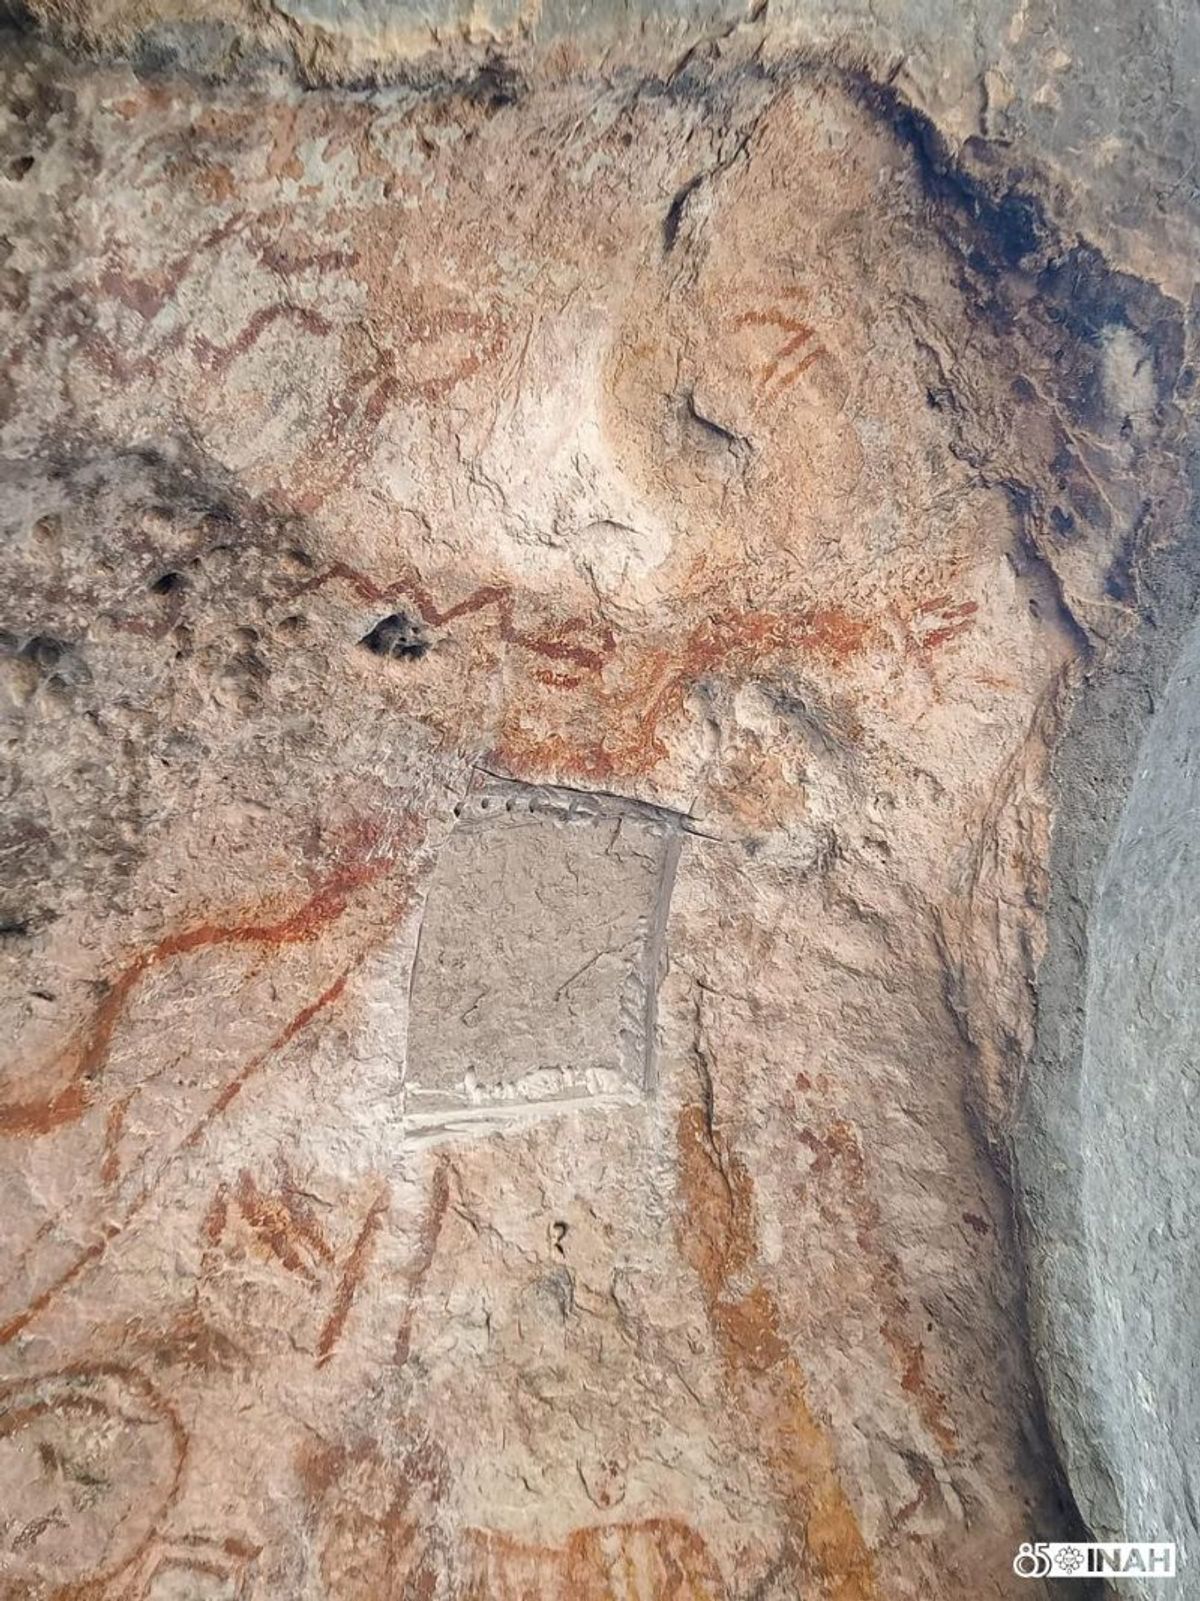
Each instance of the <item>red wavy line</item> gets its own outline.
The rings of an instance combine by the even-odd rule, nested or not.
[[[585,617],[571,617],[542,633],[525,632],[515,627],[513,592],[508,586],[486,585],[446,609],[440,609],[429,592],[412,576],[381,587],[365,573],[339,561],[301,586],[300,593],[319,588],[334,580],[345,581],[365,602],[390,604],[404,596],[414,602],[424,623],[437,627],[494,606],[498,613],[500,638],[551,660],[568,661],[587,671],[600,672],[613,655],[616,644],[611,628],[602,629],[598,649],[570,643],[560,636],[590,627]]]

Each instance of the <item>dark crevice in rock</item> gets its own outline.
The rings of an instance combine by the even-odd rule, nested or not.
[[[1016,546],[1010,559],[1017,576],[1032,580],[1035,592],[1031,603],[1040,605],[1045,613],[1056,617],[1083,662],[1092,655],[1094,647],[1091,637],[1068,603],[1061,578],[1035,539],[1032,523],[1033,492],[1026,485],[1007,480],[1000,484],[1014,511],[1018,529]]]
[[[688,180],[677,192],[671,202],[663,223],[663,241],[664,253],[669,254],[676,245],[683,218],[689,199],[704,180],[705,174],[701,173]]]
[[[1018,267],[1040,249],[1050,230],[1042,200],[1011,185],[997,193],[955,159],[947,141],[930,117],[905,100],[894,86],[861,72],[847,75],[849,86],[855,89],[862,104],[892,129],[899,141],[912,152],[925,189],[941,209],[965,215],[978,236],[981,249],[975,263],[987,273]]]
[[[181,591],[186,588],[187,582],[185,575],[176,571],[169,571],[157,578],[150,586],[151,592],[158,595],[167,595]]]

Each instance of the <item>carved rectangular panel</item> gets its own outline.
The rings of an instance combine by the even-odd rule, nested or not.
[[[579,1100],[635,1101],[653,1086],[655,997],[679,842],[678,820],[673,814],[611,796],[488,780],[466,797],[432,878],[413,971],[406,1079],[408,1126],[436,1132],[461,1125],[497,1126],[562,1109]]]

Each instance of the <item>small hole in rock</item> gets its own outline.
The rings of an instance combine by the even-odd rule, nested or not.
[[[29,173],[34,164],[34,157],[29,155],[16,158],[9,163],[7,169],[7,176],[14,181],[20,181]]]
[[[38,636],[29,640],[20,653],[46,672],[51,672],[59,664],[67,649],[61,642],[49,636]]]
[[[163,574],[150,585],[151,592],[157,594],[164,595],[180,591],[186,587],[186,577],[178,571],[170,571]]]
[[[359,642],[366,649],[379,656],[405,659],[419,659],[424,656],[430,647],[421,624],[411,619],[404,613],[393,613],[381,619]]]

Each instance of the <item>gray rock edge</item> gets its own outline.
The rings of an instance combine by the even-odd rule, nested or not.
[[[1054,1442],[1081,1514],[1095,1539],[1171,1539],[1174,1530],[1136,1531],[1124,1528],[1126,1449],[1112,1392],[1119,1377],[1108,1364],[1098,1293],[1105,1269],[1090,1243],[1082,1151],[1089,1134],[1082,1096],[1089,923],[1150,721],[1200,608],[1200,520],[1194,508],[1175,538],[1146,553],[1137,584],[1138,626],[1083,678],[1051,768],[1057,806],[1051,852],[1047,950],[1038,973],[1038,1023],[1035,1053],[1024,1080],[1013,1136],[1018,1223],[1026,1270],[1030,1340]],[[1200,1571],[1182,1572],[1170,1594],[1181,1597],[1200,1597]],[[1200,495],[1200,448],[1193,445],[1188,463],[1194,498]],[[1120,1593],[1153,1595],[1163,1588],[1122,1582]]]

